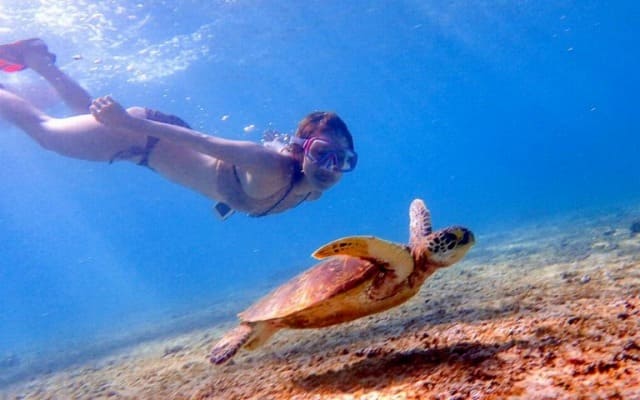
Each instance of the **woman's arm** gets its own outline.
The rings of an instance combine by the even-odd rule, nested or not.
[[[123,107],[109,96],[105,96],[94,100],[90,108],[92,115],[101,123],[113,129],[122,129],[135,134],[147,136],[152,136],[191,148],[202,153],[247,169],[259,168],[263,170],[268,169],[271,165],[280,170],[286,161],[285,156],[270,150],[259,144],[248,141],[230,140],[204,134],[194,130],[178,126],[130,116]]]

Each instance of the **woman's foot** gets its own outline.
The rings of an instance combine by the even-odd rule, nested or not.
[[[49,52],[46,43],[40,39],[35,38],[18,41],[10,44],[0,45],[0,70],[11,73],[20,71],[30,67],[36,69],[40,67],[54,64],[56,60],[55,54]]]

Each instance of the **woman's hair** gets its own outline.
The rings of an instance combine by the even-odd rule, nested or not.
[[[295,136],[305,139],[312,137],[318,133],[324,133],[345,139],[350,149],[354,150],[353,138],[346,125],[342,119],[336,114],[332,112],[326,112],[318,111],[307,115],[299,124]]]

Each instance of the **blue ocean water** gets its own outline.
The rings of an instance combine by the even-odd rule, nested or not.
[[[292,133],[301,117],[313,110],[334,110],[342,116],[353,134],[360,165],[320,199],[283,214],[257,219],[237,214],[222,223],[211,212],[212,201],[169,182],[146,169],[123,163],[109,165],[64,158],[41,148],[20,131],[1,120],[0,161],[0,355],[36,352],[92,340],[167,319],[168,315],[210,307],[247,294],[245,303],[314,263],[309,254],[324,242],[350,234],[373,234],[393,241],[406,241],[409,201],[420,196],[430,205],[436,227],[460,223],[473,229],[478,236],[577,210],[592,210],[640,202],[639,67],[640,6],[636,2],[566,1],[545,2],[309,1],[112,1],[7,1],[0,4],[0,38],[3,43],[34,36],[43,38],[58,58],[58,64],[96,96],[110,93],[127,106],[140,105],[178,114],[198,130],[230,138],[258,140],[269,127]],[[30,71],[0,75],[0,81],[56,116],[67,113],[49,86]],[[242,301],[229,304],[228,315],[241,310]]]

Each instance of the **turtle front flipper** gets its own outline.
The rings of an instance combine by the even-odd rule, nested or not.
[[[243,323],[238,326],[223,336],[216,344],[212,350],[209,359],[212,364],[223,364],[234,356],[239,349],[249,341],[254,332],[253,327],[246,323]]]
[[[383,240],[372,236],[353,236],[339,239],[331,242],[316,250],[311,256],[320,259],[335,255],[347,255],[367,259],[372,259],[376,262],[384,265],[385,269],[394,272],[388,283],[390,287],[398,285],[407,279],[414,269],[414,260],[407,246]]]

